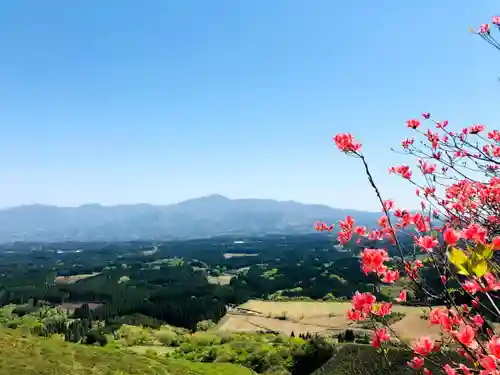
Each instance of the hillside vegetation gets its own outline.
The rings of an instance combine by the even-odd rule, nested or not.
[[[389,348],[385,356],[369,345],[351,344],[346,344],[337,346],[331,359],[323,366],[311,375],[400,375],[410,373],[407,363],[413,356],[412,352],[398,348]],[[430,364],[426,364],[429,370],[433,371],[437,369]]]
[[[236,365],[199,363],[165,358],[158,356],[144,356],[120,349],[108,347],[103,348],[79,345],[65,342],[57,338],[42,338],[22,335],[18,330],[0,330],[0,375],[87,375],[91,374],[108,375],[244,375],[253,374],[250,370]]]

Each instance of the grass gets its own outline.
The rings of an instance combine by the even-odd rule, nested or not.
[[[169,359],[154,355],[139,355],[127,350],[108,347],[103,348],[67,343],[58,338],[49,339],[26,336],[15,330],[1,330],[0,335],[0,375],[90,375],[229,375],[252,375],[251,371],[239,366],[227,364],[208,364]]]
[[[128,349],[140,354],[147,354],[150,352],[155,353],[159,355],[165,355],[171,353],[171,352],[176,349],[171,347],[157,346],[132,346],[128,348]]]
[[[315,371],[312,375],[359,375],[363,374],[372,375],[385,375],[390,374],[395,375],[408,374],[408,367],[406,362],[410,360],[413,356],[411,352],[395,348],[389,349],[387,356],[391,363],[390,367],[382,354],[377,352],[375,349],[368,345],[352,344],[337,345],[334,356],[324,365],[319,369]]]
[[[417,375],[418,371],[411,371],[406,363],[413,358],[414,352],[400,348],[388,348],[385,356],[369,345],[354,344],[350,343],[335,346],[332,358],[319,369],[311,374],[314,375],[400,375],[413,373]],[[448,363],[452,360],[459,362],[463,361],[456,352],[451,352],[441,356],[433,355],[433,362],[442,364]],[[425,366],[434,373],[442,373],[442,370],[429,361],[425,361]]]
[[[281,332],[286,334],[313,333],[328,335],[336,334],[347,329],[363,329],[363,324],[355,324],[347,319],[346,311],[351,308],[351,302],[293,301],[264,301],[252,300],[238,307],[251,310],[251,314],[241,311],[228,313],[218,326],[219,331],[230,331],[239,332],[269,330]],[[431,336],[439,336],[439,328],[431,325],[421,318],[423,307],[393,305],[393,311],[398,318],[390,321],[391,328],[402,338],[409,341],[421,336],[423,332]],[[276,318],[284,315],[288,318],[285,320]]]

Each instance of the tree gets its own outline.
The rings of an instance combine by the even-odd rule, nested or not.
[[[84,303],[79,307],[75,309],[74,314],[75,318],[84,319],[91,319],[91,310],[88,304],[89,303]]]
[[[355,338],[354,330],[348,329],[344,332],[343,339],[344,341],[349,342],[354,342]]]
[[[87,333],[88,329],[88,325],[85,321],[79,320],[75,320],[68,325],[65,334],[65,341],[68,341],[77,343],[81,341],[85,336]]]
[[[457,132],[448,129],[448,121],[435,120],[430,113],[423,112],[421,118],[408,120],[406,125],[422,139],[420,143],[413,137],[404,139],[401,144],[404,154],[417,158],[416,169],[420,176],[407,164],[391,167],[389,172],[400,176],[412,184],[421,200],[421,212],[415,212],[397,207],[395,202],[383,199],[359,144],[350,133],[338,134],[333,138],[336,146],[346,154],[360,161],[384,213],[373,231],[356,225],[352,217],[339,221],[340,230],[336,239],[341,243],[347,243],[356,236],[369,240],[391,240],[398,252],[392,256],[385,248],[366,248],[361,251],[361,267],[366,275],[376,275],[378,284],[394,284],[402,275],[409,280],[405,288],[400,291],[397,303],[406,301],[407,289],[412,289],[430,308],[427,318],[430,324],[440,327],[442,334],[439,341],[424,335],[406,348],[414,353],[414,358],[408,363],[411,368],[429,374],[428,366],[434,366],[448,375],[479,373],[483,375],[500,375],[500,337],[487,322],[487,318],[500,322],[500,311],[497,301],[500,288],[498,256],[496,251],[500,249],[500,130],[493,129],[488,132],[483,124],[474,124]],[[393,333],[383,319],[391,314],[392,302],[377,302],[376,296],[368,292],[355,292],[348,318],[354,321],[368,321],[372,326],[372,347],[383,348],[392,340],[398,340],[404,345],[404,341]],[[500,51],[500,43],[493,37],[490,25],[482,24],[476,34]],[[331,232],[335,225],[317,222],[317,230]],[[403,245],[403,236],[412,236],[411,247]],[[493,17],[493,27],[500,29],[500,17]],[[437,282],[430,282],[429,269],[437,276]],[[422,130],[424,120],[431,125],[428,129]],[[431,307],[440,302],[445,306]]]

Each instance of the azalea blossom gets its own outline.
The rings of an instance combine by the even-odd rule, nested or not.
[[[361,260],[363,272],[366,274],[373,272],[379,274],[379,275],[383,273],[387,270],[387,266],[384,263],[389,260],[388,254],[386,250],[382,249],[375,249],[365,248],[361,253]]]
[[[375,348],[380,348],[382,343],[386,342],[386,341],[390,340],[390,336],[386,328],[381,328],[373,331],[371,345]]]
[[[407,300],[407,294],[406,290],[401,290],[398,297],[396,299],[397,302],[406,302]]]
[[[471,348],[475,349],[478,345],[478,344],[475,338],[476,332],[476,330],[470,325],[465,324],[461,324],[460,330],[458,331],[453,332],[454,335],[458,342],[459,342],[465,346]]]
[[[422,237],[418,237],[415,242],[422,250],[423,251],[427,252],[432,251],[434,247],[438,246],[438,241],[431,236],[424,236]]]
[[[476,223],[471,223],[465,230],[463,233],[464,237],[465,238],[469,240],[475,241],[477,243],[482,243],[482,244],[486,243],[486,240],[487,230]]]
[[[424,358],[417,356],[416,356],[409,362],[408,363],[409,367],[413,368],[414,369],[419,369],[423,366],[424,362]]]
[[[409,119],[411,120],[407,120],[407,124],[408,128],[417,129],[419,126],[420,128],[420,121],[416,119]]]
[[[357,143],[352,135],[348,133],[344,133],[346,134],[338,134],[334,137],[334,141],[337,146],[341,151],[348,152],[356,152],[361,149],[361,144]]]
[[[418,339],[413,345],[413,349],[415,353],[421,356],[427,356],[433,351],[434,347],[434,342],[430,337],[424,336]]]
[[[372,313],[375,315],[382,317],[391,314],[392,310],[392,303],[388,302],[384,302],[377,304],[372,307]]]
[[[460,234],[459,232],[454,230],[454,229],[449,228],[447,229],[446,229],[443,235],[444,240],[448,245],[452,246],[456,245],[457,242],[460,238]]]

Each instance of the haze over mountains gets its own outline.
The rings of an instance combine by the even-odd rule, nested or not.
[[[103,206],[96,204],[85,205],[78,207],[62,207],[42,205],[26,205],[0,210],[0,242],[23,241],[87,241],[156,240],[183,239],[224,235],[302,234],[314,231],[315,220],[333,222],[352,214],[360,224],[368,225],[376,223],[379,213],[337,209],[323,205],[312,205],[289,201],[284,202],[266,199],[230,199],[220,195],[211,195],[168,205],[133,204],[129,205]]]

